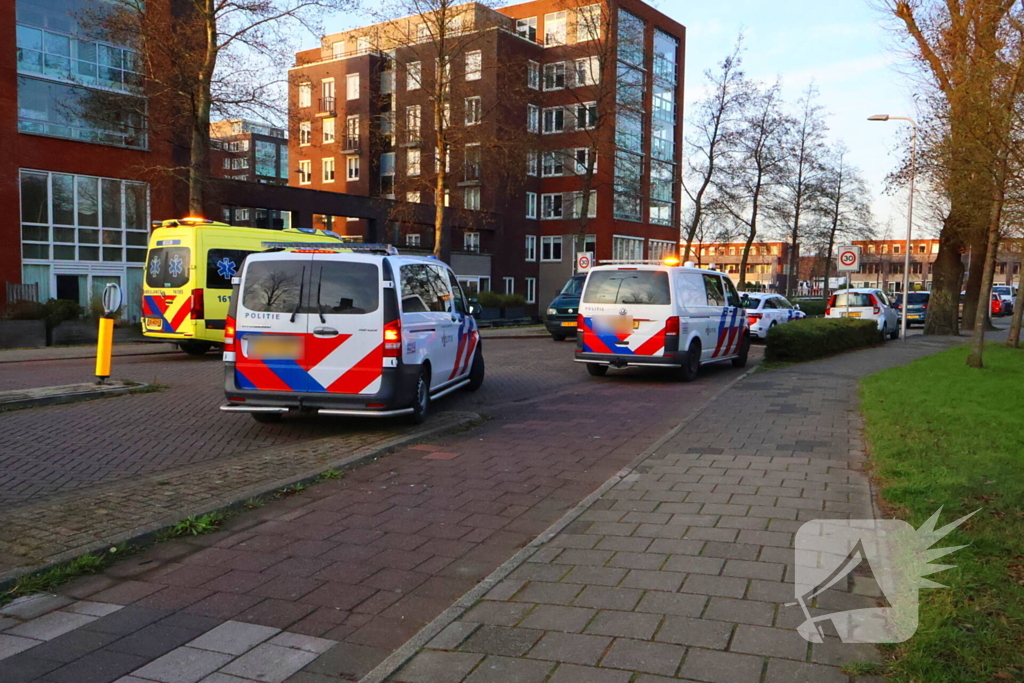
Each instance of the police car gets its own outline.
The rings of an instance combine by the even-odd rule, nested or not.
[[[783,296],[771,293],[744,293],[741,300],[746,312],[751,337],[765,339],[769,329],[777,325],[806,317],[797,305],[792,304]]]
[[[736,367],[745,367],[750,345],[747,321],[739,295],[730,279],[720,272],[695,268],[690,261],[681,268],[675,258],[661,262],[606,262],[590,270],[583,288],[578,318],[577,346],[574,361],[584,363],[591,375],[604,376],[610,367],[651,366],[670,369],[682,380],[691,381],[697,377],[701,365],[729,360]]]
[[[388,245],[363,245],[264,243],[270,251],[249,255],[234,290],[225,329],[225,393],[228,402],[221,411],[250,413],[258,422],[276,421],[289,411],[317,412],[326,415],[386,417],[404,415],[422,423],[432,400],[461,388],[476,390],[484,380],[484,363],[479,332],[468,301],[451,268],[436,259],[400,255]]]

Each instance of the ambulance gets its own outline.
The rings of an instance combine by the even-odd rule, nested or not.
[[[693,381],[703,364],[730,362],[736,367],[746,366],[750,344],[748,321],[738,293],[729,277],[718,271],[695,268],[691,261],[680,267],[676,258],[660,262],[606,262],[591,269],[583,288],[577,322],[578,334],[574,361],[585,364],[591,376],[604,376],[609,369],[637,366],[667,368],[683,381]]]
[[[191,355],[202,355],[223,343],[225,320],[231,297],[231,280],[239,271],[247,255],[263,250],[262,243],[271,235],[273,239],[285,238],[297,242],[322,242],[326,239],[342,239],[334,233],[312,229],[286,229],[282,231],[239,227],[200,218],[191,217],[154,222],[147,255],[141,322],[144,335],[155,340],[176,342],[181,349]]]
[[[459,389],[477,390],[483,383],[485,369],[474,305],[466,296],[451,268],[434,258],[400,255],[389,245],[263,243],[268,251],[247,257],[233,291],[224,340],[226,413],[248,413],[258,422],[275,422],[291,411],[333,416],[376,417],[407,416],[417,423],[424,421],[432,401]]]

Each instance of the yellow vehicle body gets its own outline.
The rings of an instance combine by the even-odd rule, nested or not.
[[[179,343],[184,350],[204,352],[211,346],[223,344],[225,322],[232,295],[231,278],[241,272],[242,263],[248,254],[265,251],[264,242],[313,243],[339,240],[337,235],[320,230],[288,229],[281,231],[241,227],[200,219],[182,219],[157,222],[150,237],[144,282],[141,325],[144,336]]]

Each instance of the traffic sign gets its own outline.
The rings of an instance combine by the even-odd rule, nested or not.
[[[856,271],[860,269],[860,265],[861,247],[850,245],[840,247],[838,251],[837,264],[838,271]]]
[[[593,266],[594,260],[594,256],[593,252],[581,252],[577,254],[577,272],[584,272],[588,270]]]
[[[123,298],[123,293],[121,287],[116,283],[108,283],[103,292],[101,300],[104,311],[106,315],[111,316],[117,313],[122,306]]]

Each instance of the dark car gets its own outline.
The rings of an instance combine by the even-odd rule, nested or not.
[[[559,294],[550,304],[546,312],[545,327],[555,341],[564,341],[569,335],[576,337],[577,318],[579,302],[586,275],[582,274],[571,277]]]
[[[910,292],[907,298],[907,324],[908,328],[918,324],[923,326],[925,323],[927,310],[930,298],[930,292]],[[893,303],[901,318],[903,314],[903,295],[898,293],[893,295]]]

